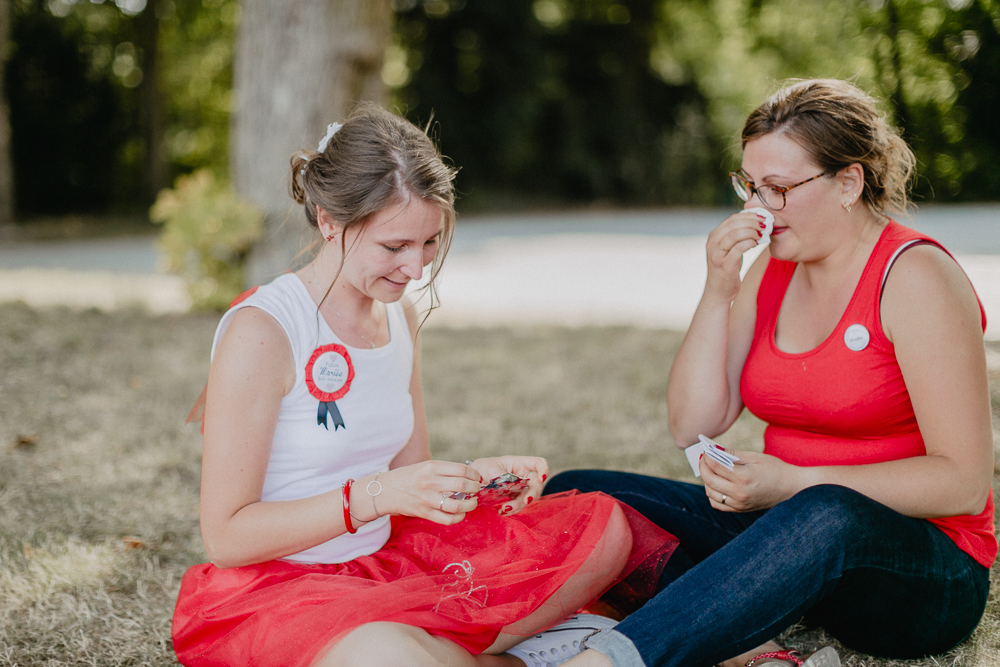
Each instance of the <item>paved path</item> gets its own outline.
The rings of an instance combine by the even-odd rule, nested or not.
[[[707,235],[730,211],[718,209],[627,212],[618,211],[462,218],[439,285],[443,307],[432,315],[429,324],[465,326],[507,323],[622,324],[685,329],[697,304],[705,279],[704,242]],[[159,256],[152,238],[132,238],[0,247],[0,300],[23,299],[36,305],[66,304],[110,308],[139,302],[157,313],[184,310],[188,303],[180,279],[158,272]],[[990,321],[988,337],[1000,340],[1000,205],[923,208],[908,224],[941,240],[955,255],[972,280],[986,306]]]

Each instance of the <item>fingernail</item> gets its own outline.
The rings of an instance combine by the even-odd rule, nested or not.
[[[762,229],[766,229],[766,225],[764,222],[760,222],[759,225],[760,228]]]
[[[503,513],[506,513],[511,511],[513,506],[507,505],[503,507]]]
[[[544,482],[547,478],[547,474],[543,474],[540,480]]]
[[[703,453],[699,455],[699,461],[706,455]]]
[[[761,237],[762,237],[762,232],[758,230],[757,229],[758,236]]]
[[[526,500],[526,504],[530,504],[533,500],[533,497],[529,496]]]
[[[484,480],[484,479],[481,475],[480,477],[480,480],[479,480],[481,484]]]

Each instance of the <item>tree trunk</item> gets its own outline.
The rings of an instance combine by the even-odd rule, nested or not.
[[[0,0],[0,226],[13,223],[14,200],[13,173],[11,154],[11,133],[9,117],[9,110],[6,100],[4,74],[6,67],[6,57],[11,27],[11,5],[9,0]]]
[[[315,147],[329,123],[343,118],[355,102],[362,100],[384,101],[385,89],[380,77],[384,51],[391,33],[392,14],[387,0],[298,0],[288,3],[269,0],[244,0],[234,59],[234,110],[231,128],[231,176],[236,193],[257,205],[265,214],[265,233],[249,256],[246,273],[249,285],[260,284],[291,268],[311,235],[301,212],[289,196],[289,159],[296,150]]]

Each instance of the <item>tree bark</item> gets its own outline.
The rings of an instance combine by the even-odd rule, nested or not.
[[[6,100],[4,75],[11,27],[11,5],[9,0],[0,0],[0,226],[14,223],[14,205],[13,172],[11,153],[11,131],[9,117],[9,108]]]
[[[231,177],[237,194],[251,201],[265,212],[265,233],[249,256],[246,271],[248,285],[257,285],[295,266],[295,261],[311,235],[301,211],[289,196],[289,157],[299,149],[315,148],[327,125],[344,117],[359,100],[384,101],[386,91],[380,77],[383,55],[391,34],[392,14],[387,0],[298,0],[288,3],[269,0],[244,0],[234,56],[234,110],[231,128]]]

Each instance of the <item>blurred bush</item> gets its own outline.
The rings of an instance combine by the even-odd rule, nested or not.
[[[225,310],[244,289],[244,262],[253,242],[259,237],[263,229],[263,215],[256,207],[236,197],[227,185],[216,181],[210,169],[201,169],[190,175],[178,177],[174,188],[161,191],[150,211],[151,221],[164,226],[159,242],[167,257],[168,269],[184,277],[195,309]]]

